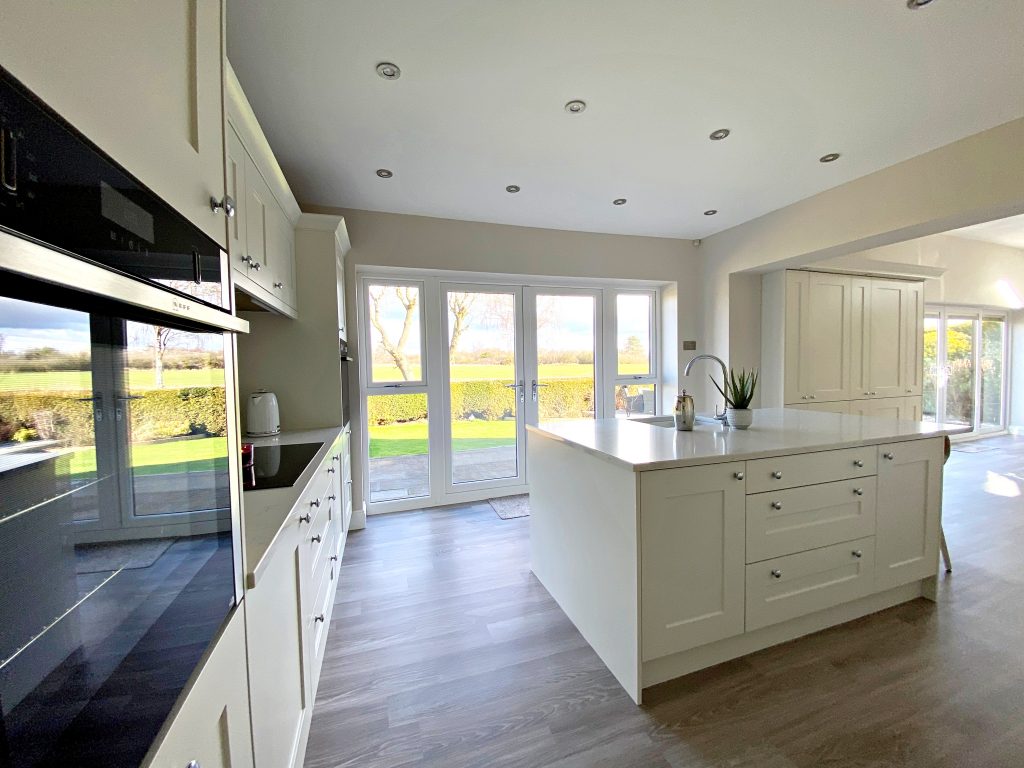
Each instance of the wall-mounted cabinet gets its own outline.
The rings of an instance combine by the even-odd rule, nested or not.
[[[787,406],[818,406],[814,410],[849,412],[851,410],[823,404],[865,400],[921,397],[923,377],[923,283],[919,282],[803,271],[786,271],[766,275],[763,282],[762,322],[762,405],[770,407]]]
[[[212,209],[210,200],[224,199],[223,35],[224,13],[222,0],[167,0],[157,3],[91,3],[5,2],[0,13],[0,64],[76,128],[221,246],[226,245],[225,215]]]
[[[225,166],[228,191],[236,202],[236,213],[229,225],[228,247],[237,287],[260,307],[293,317],[298,314],[295,266],[295,226],[300,214],[297,204],[232,70],[227,64],[227,113]]]

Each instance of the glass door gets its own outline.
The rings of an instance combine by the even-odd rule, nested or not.
[[[526,288],[524,295],[526,358],[526,417],[529,424],[561,419],[599,418],[604,410],[599,388],[599,373],[602,369],[601,318],[602,295],[600,290],[553,288]]]
[[[524,484],[524,407],[527,395],[523,369],[523,354],[521,333],[522,291],[519,287],[454,284],[442,284],[445,393],[447,414],[445,440],[447,459],[447,491],[451,493],[477,488],[501,487]]]
[[[1006,314],[998,312],[947,307],[933,307],[926,312],[924,330],[924,368],[923,419],[941,424],[968,426],[976,433],[1000,431],[1006,429],[1006,379],[1005,372],[1009,339]]]

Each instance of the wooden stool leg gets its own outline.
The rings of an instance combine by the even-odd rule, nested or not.
[[[945,566],[945,573],[952,573],[952,566],[949,552],[944,532],[944,530],[940,529],[940,542],[942,558]]]

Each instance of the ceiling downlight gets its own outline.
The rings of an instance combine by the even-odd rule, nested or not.
[[[703,212],[703,215],[708,216],[712,216],[717,214],[719,210],[715,209],[708,209]]]
[[[391,170],[385,168],[381,168],[376,170],[376,175],[383,179],[388,179],[392,178],[394,174]]]
[[[521,190],[520,186],[513,184],[505,187],[506,192],[514,194],[520,192]]]
[[[628,199],[624,198],[617,198],[612,201],[612,204],[616,206],[621,206],[626,204]]]
[[[840,153],[833,152],[826,154],[819,158],[819,162],[824,163],[829,163],[833,162],[837,160],[841,157]]]
[[[730,135],[731,131],[725,128],[721,128],[714,131],[709,135],[710,140],[714,141],[718,141],[722,140],[726,138]]]
[[[565,110],[571,114],[579,114],[585,111],[587,107],[586,103],[581,100],[571,100],[564,105]]]
[[[376,67],[376,72],[382,79],[389,80],[396,80],[400,78],[401,74],[400,68],[395,64],[388,62],[381,62]]]
[[[924,7],[930,4],[933,0],[907,0],[906,4],[908,8],[912,10],[916,10]]]

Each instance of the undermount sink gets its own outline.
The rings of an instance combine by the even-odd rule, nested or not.
[[[672,416],[653,416],[633,419],[633,421],[644,423],[663,428],[675,429],[674,420]],[[695,418],[695,424],[702,424],[712,426],[721,426],[722,422],[714,417],[703,415],[697,415]]]

